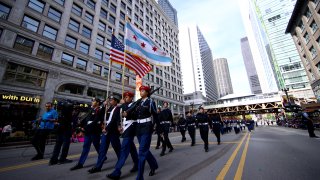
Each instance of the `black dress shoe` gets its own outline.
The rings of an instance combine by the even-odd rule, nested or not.
[[[101,172],[101,169],[94,167],[91,169],[87,171],[91,174],[98,172]]]
[[[58,164],[58,161],[56,160],[50,160],[48,165],[50,166],[53,165]]]
[[[155,169],[151,169],[149,173],[149,176],[154,176],[155,174]]]
[[[208,152],[208,149],[205,149],[205,152]]]
[[[161,151],[160,156],[164,156],[165,154],[166,153],[162,152]]]
[[[169,152],[171,152],[175,149],[173,147],[169,149]]]
[[[220,143],[222,142],[218,142],[218,145],[222,144]]]
[[[130,171],[130,173],[137,172],[138,171],[138,167],[136,165],[134,166],[133,167]]]
[[[117,180],[121,179],[120,178],[120,176],[112,175],[114,174],[110,174],[106,176],[110,179]]]
[[[192,145],[191,143],[191,146],[195,146],[194,142]]]
[[[63,160],[59,160],[58,164],[59,163],[60,164],[64,164],[73,162],[73,160],[67,159]]]
[[[33,160],[31,161],[43,159],[43,156],[39,155],[34,156],[31,160]]]
[[[70,168],[71,171],[83,168],[83,165],[79,164],[76,164],[74,167]]]

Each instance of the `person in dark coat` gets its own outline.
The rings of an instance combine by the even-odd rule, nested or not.
[[[204,141],[204,146],[205,152],[208,152],[208,141],[209,125],[210,121],[207,114],[204,113],[204,108],[202,107],[199,108],[199,112],[196,116],[196,121],[198,125],[200,132],[201,139]]]
[[[163,138],[161,136],[161,128],[159,119],[159,115],[161,111],[161,110],[160,106],[157,110],[157,115],[158,113],[157,119],[155,119],[155,123],[156,127],[155,129],[157,136],[157,141],[155,149],[159,149],[161,143],[163,143]]]
[[[116,95],[114,95],[109,97],[109,102],[110,106],[107,110],[104,106],[101,111],[103,114],[105,118],[102,119],[104,120],[101,138],[101,142],[99,150],[98,158],[96,164],[92,169],[88,170],[88,172],[92,174],[93,173],[100,172],[104,162],[107,158],[106,156],[109,148],[110,142],[119,160],[120,154],[121,145],[120,142],[120,131],[119,131],[121,127],[120,124],[120,108],[117,103],[119,103],[121,98]],[[106,113],[104,112],[107,111]]]
[[[182,136],[181,142],[187,141],[186,140],[185,134],[187,126],[186,125],[186,120],[183,116],[182,113],[179,118],[178,125],[180,132]]]
[[[173,147],[171,143],[168,135],[170,130],[170,127],[173,122],[173,118],[171,110],[168,107],[168,103],[166,102],[164,102],[164,108],[159,115],[158,119],[160,122],[161,129],[161,133],[163,137],[163,141],[164,140],[162,144],[162,151],[160,154],[160,156],[164,156],[165,154],[166,148],[168,145],[169,149],[169,152],[172,152],[174,148]]]
[[[222,123],[221,117],[219,113],[215,112],[212,116],[211,118],[212,126],[212,130],[215,135],[217,139],[218,145],[220,145],[221,141],[220,136],[221,128],[223,125],[223,121]]]
[[[100,143],[101,128],[102,120],[102,113],[100,107],[101,100],[98,98],[93,98],[92,100],[92,104],[91,108],[84,119],[80,122],[80,127],[82,132],[84,132],[84,138],[83,149],[80,157],[78,162],[74,167],[70,168],[71,171],[83,168],[83,166],[89,153],[92,142],[98,154],[99,153]]]
[[[73,161],[68,159],[67,158],[67,157],[71,141],[72,131],[72,120],[73,104],[69,101],[62,101],[64,102],[59,102],[57,107],[58,111],[58,125],[56,131],[56,141],[52,155],[52,156],[49,162],[49,165],[53,165],[58,163],[59,162],[60,164],[69,163]],[[59,159],[58,159],[60,152],[61,151],[61,154]]]
[[[196,128],[195,119],[193,118],[191,113],[189,112],[186,117],[186,124],[188,131],[189,134],[191,139],[191,146],[194,146],[195,144],[195,132]]]
[[[315,130],[314,127],[313,120],[309,117],[308,113],[304,111],[303,113],[302,111],[302,122],[303,120],[306,124],[308,130],[309,136],[309,137],[313,138],[317,138],[319,137],[315,135],[314,130]]]

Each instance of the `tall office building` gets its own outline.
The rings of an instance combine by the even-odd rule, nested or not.
[[[253,94],[261,94],[262,92],[260,83],[253,58],[251,51],[249,42],[247,37],[245,37],[241,39],[241,46],[242,54],[246,70],[250,86],[251,92]]]
[[[264,93],[277,92],[279,88],[279,82],[276,77],[276,71],[272,57],[270,52],[269,44],[267,40],[266,35],[261,22],[258,17],[255,10],[254,3],[250,0],[245,1],[239,0],[241,11],[243,21],[251,51],[255,67],[256,68],[262,92]]]
[[[284,34],[293,9],[296,1],[288,0],[252,0],[253,6],[265,32],[267,40],[269,43],[274,66],[276,70],[277,74],[277,78],[280,83],[280,89],[287,88],[294,91],[305,91],[305,94],[309,94],[310,90],[311,90],[305,70],[303,67],[302,63],[291,36],[288,34]]]
[[[233,90],[232,85],[230,74],[227,59],[225,58],[218,58],[213,60],[214,74],[216,82],[218,93],[219,98],[229,94],[233,94]]]
[[[200,30],[196,25],[191,27],[184,27],[180,28],[179,36],[180,44],[180,56],[182,67],[184,87],[183,86],[184,94],[194,93],[192,92],[201,91],[208,101],[215,101],[218,99],[218,95],[217,88],[214,75],[212,53],[211,55],[211,50],[206,41]]]
[[[175,8],[173,7],[169,1],[170,0],[155,0],[160,6],[161,8],[164,12],[175,25],[178,26],[178,21],[177,12]]]
[[[133,24],[139,28],[152,39],[171,56],[174,64],[170,67],[162,67],[152,66],[153,71],[143,78],[143,83],[153,87],[164,86],[152,96],[159,106],[164,101],[170,102],[171,108],[174,114],[179,114],[184,112],[178,41],[178,28],[160,8],[156,1],[114,0],[22,0],[17,1],[9,0],[1,0],[0,5],[0,106],[0,119],[12,120],[14,126],[19,130],[23,129],[22,123],[35,120],[40,108],[44,108],[44,103],[58,100],[69,99],[90,105],[92,97],[106,98],[107,90],[107,79],[109,71],[109,56],[112,30],[119,40],[123,41],[125,33],[125,17],[127,13]],[[111,69],[110,94],[122,94],[122,82],[124,78],[124,90],[135,91],[135,73],[125,68],[124,76],[121,65],[112,63]]]
[[[297,1],[286,30],[286,33],[291,33],[295,44],[305,69],[309,77],[309,81],[316,96],[319,102],[320,98],[320,72],[319,74],[320,66],[320,33],[319,29],[320,25],[320,20],[319,16],[320,8],[320,1],[318,0],[304,1],[306,0],[297,0]]]

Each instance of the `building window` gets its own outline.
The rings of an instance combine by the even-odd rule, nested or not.
[[[79,58],[77,60],[76,67],[77,69],[84,70],[85,72],[87,65],[87,61],[83,60]]]
[[[88,88],[87,95],[87,96],[101,98],[99,99],[104,99],[107,95],[107,93],[108,92],[97,89],[92,88]]]
[[[115,25],[115,17],[114,17],[111,15],[110,15],[108,20],[111,24]]]
[[[109,26],[108,25],[108,29],[107,33],[111,35],[113,32],[113,28]]]
[[[106,24],[100,21],[99,22],[98,30],[99,28],[101,31],[105,31],[106,29]]]
[[[73,65],[74,57],[74,56],[64,53],[63,54],[61,59],[61,63],[67,65],[72,66]]]
[[[95,8],[95,2],[91,0],[87,0],[87,3],[86,3],[88,7],[94,10]]]
[[[48,14],[48,17],[52,19],[57,22],[60,22],[61,16],[62,15],[61,12],[50,7]]]
[[[318,26],[316,22],[314,20],[311,24],[311,28],[312,28],[314,34],[318,29]]]
[[[300,21],[299,25],[298,25],[301,30],[301,32],[304,31],[305,27],[302,21]]]
[[[305,11],[305,16],[309,19],[312,15],[312,14],[309,8],[308,8],[306,12]]]
[[[312,46],[309,50],[311,53],[313,59],[317,56],[317,52],[315,48]]]
[[[62,6],[64,5],[65,0],[55,0],[55,2],[56,2]]]
[[[109,0],[102,0],[102,3],[106,6],[108,6],[109,2]]]
[[[50,60],[51,60],[53,52],[54,49],[51,47],[47,46],[43,44],[40,44],[38,48],[37,55],[39,57],[43,59]]]
[[[132,10],[128,7],[127,6],[127,11],[128,15],[131,15],[132,14]]]
[[[110,59],[110,54],[106,53],[105,56],[104,61],[107,63],[109,63]]]
[[[89,45],[85,43],[81,42],[80,45],[80,51],[86,54],[90,53],[89,52]]]
[[[124,14],[121,10],[120,14],[120,18],[121,20],[125,20],[125,12]]]
[[[3,78],[3,82],[5,83],[20,84],[26,85],[34,87],[39,87],[44,88],[45,86],[47,74],[47,72],[42,71],[38,69],[36,69],[26,66],[20,65],[13,63],[9,62],[7,66],[7,68],[5,74]]]
[[[14,45],[14,49],[16,49],[20,51],[20,52],[31,53],[33,48],[34,42],[34,41],[18,35],[15,41]]]
[[[116,6],[115,5],[111,3],[110,5],[110,9],[112,12],[116,14]]]
[[[82,8],[75,4],[72,5],[72,10],[71,11],[78,16],[80,16],[81,18],[82,12]]]
[[[129,77],[128,76],[124,76],[124,85],[129,85]]]
[[[121,2],[121,8],[125,10],[126,9],[126,5],[122,0]]]
[[[85,38],[86,37],[90,39],[91,37],[91,30],[88,28],[84,26],[83,26],[82,30],[82,34]]]
[[[84,90],[84,86],[79,85],[75,84],[65,84],[63,85],[58,88],[58,92],[62,92],[71,94],[75,94],[82,95]]]
[[[28,4],[28,8],[29,7],[34,10],[40,13],[42,13],[44,8],[45,4],[43,1],[35,0],[30,0]]]
[[[122,74],[121,74],[117,72],[115,74],[115,79],[117,82],[121,82],[122,80]]]
[[[125,30],[125,25],[123,23],[119,23],[119,28],[122,32],[123,31]]]
[[[79,32],[80,23],[72,19],[70,19],[68,27],[72,30],[78,32]]]
[[[103,19],[107,19],[107,15],[108,15],[107,11],[103,9],[101,9],[100,13],[100,17],[105,18]]]
[[[43,37],[44,36],[50,39],[55,40],[57,35],[57,30],[47,25],[45,25],[43,33]]]
[[[74,49],[76,48],[77,39],[72,37],[68,35],[67,34],[65,41],[65,45]]]
[[[102,45],[103,47],[104,43],[104,37],[102,37],[102,36],[98,34],[97,36],[96,43]]]
[[[8,17],[11,9],[10,7],[4,4],[0,3],[0,19],[5,19],[6,21]]]
[[[100,50],[96,49],[95,52],[95,57],[100,60],[102,60],[103,56],[103,52]]]
[[[308,35],[307,31],[304,36],[303,36],[305,40],[306,44],[310,41],[309,33]]]
[[[93,67],[93,74],[101,75],[101,66],[94,64]]]
[[[91,13],[86,12],[85,15],[85,20],[90,23],[92,24],[93,22],[93,15],[89,14]]]
[[[319,46],[320,48],[320,36],[317,40]]]
[[[37,32],[38,28],[40,22],[39,21],[32,18],[28,16],[24,16],[22,24],[22,28],[23,27],[30,30],[34,32]]]
[[[108,78],[109,70],[109,69],[105,67],[103,70],[103,77]]]

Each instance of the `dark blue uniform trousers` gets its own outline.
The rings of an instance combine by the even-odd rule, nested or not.
[[[89,153],[92,142],[94,146],[96,151],[99,152],[100,142],[100,134],[88,134],[90,135],[85,135],[84,140],[83,149],[78,163],[79,165],[83,165],[85,162]]]
[[[144,133],[137,135],[137,136],[139,143],[139,153],[138,170],[138,174],[136,178],[137,180],[141,180],[145,179],[143,177],[145,162],[147,160],[151,169],[155,169],[154,170],[158,168],[158,164],[156,160],[150,151],[150,147],[152,135],[151,133]]]
[[[96,168],[101,169],[105,160],[106,160],[106,155],[111,141],[111,144],[119,160],[120,154],[121,145],[120,142],[119,135],[110,133],[106,133],[108,134],[102,134],[101,137],[101,141],[98,158],[97,162],[95,166]]]
[[[134,166],[138,166],[138,155],[136,147],[133,140],[134,140],[134,137],[127,137],[123,138],[121,147],[120,156],[120,157],[117,162],[115,166],[115,170],[112,173],[112,175],[116,176],[120,176],[121,174],[121,170],[123,166],[124,165],[126,160],[130,152],[134,165]]]
[[[67,157],[70,145],[72,132],[71,130],[68,130],[63,132],[59,132],[57,133],[56,142],[51,159],[51,161],[57,161],[60,153],[61,147],[62,147],[61,155],[59,160],[62,161],[66,160],[66,156]]]

